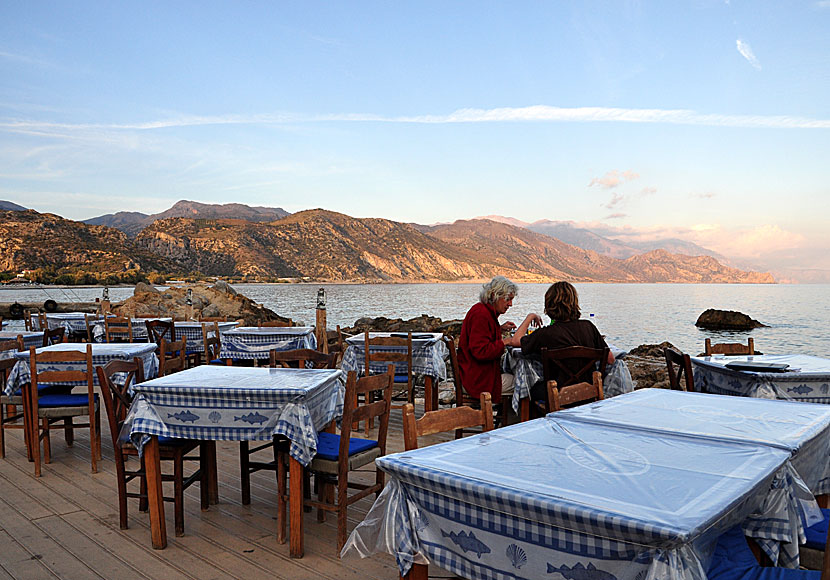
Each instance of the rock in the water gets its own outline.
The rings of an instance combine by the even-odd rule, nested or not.
[[[374,332],[439,332],[450,335],[456,336],[460,334],[461,324],[460,320],[443,321],[439,318],[422,314],[421,316],[404,321],[400,318],[392,319],[381,317],[376,318],[364,317],[356,320],[352,328],[343,328],[342,331],[348,334],[354,334],[361,333],[367,330]]]
[[[713,309],[706,309],[699,317],[695,324],[697,327],[709,330],[750,330],[755,328],[767,326],[753,319],[747,315],[736,311],[728,311]]]
[[[215,282],[213,288],[217,290],[233,296],[237,295],[237,291],[230,286],[225,280],[219,280]]]
[[[138,282],[135,287],[134,294],[149,293],[159,294],[160,292],[153,286],[144,282]]]

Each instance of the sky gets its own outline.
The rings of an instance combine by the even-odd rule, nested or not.
[[[774,272],[780,281],[830,281],[830,184],[830,0],[781,1],[507,2],[469,1],[365,2],[168,2],[0,1],[0,199],[78,220],[118,211],[161,212],[179,200],[281,207],[292,212],[319,207],[351,215],[429,224],[497,214],[525,221],[566,220],[621,239],[681,238],[721,253],[737,264]]]

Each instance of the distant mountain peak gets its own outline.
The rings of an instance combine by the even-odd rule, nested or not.
[[[2,200],[0,200],[0,210],[11,211],[24,211],[28,209],[13,202]]]

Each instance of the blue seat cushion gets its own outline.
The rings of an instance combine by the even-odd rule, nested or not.
[[[222,359],[214,359],[209,362],[209,364],[214,365],[224,365],[226,364],[224,360]]]
[[[158,444],[170,447],[177,446],[182,446],[191,443],[191,440],[187,439],[178,438],[163,436],[158,436]]]
[[[707,574],[708,580],[821,580],[821,572],[773,567],[761,567],[755,558],[739,525],[722,534],[718,540]]]
[[[84,394],[50,394],[48,395],[39,396],[38,401],[38,406],[44,408],[67,407],[78,407],[88,405],[88,395]],[[95,394],[95,401],[99,395]]]
[[[824,551],[827,538],[828,528],[828,523],[830,520],[830,509],[821,508],[821,511],[823,516],[822,520],[806,529],[806,540],[805,545],[806,547]]]
[[[317,453],[317,457],[333,461],[337,461],[339,456],[340,440],[340,436],[335,434],[324,432],[318,433]],[[355,438],[350,438],[348,455],[351,456],[364,451],[377,447],[378,443],[374,440]]]
[[[394,378],[394,382],[397,383],[408,383],[409,379],[409,375],[404,374],[400,375],[396,374]]]

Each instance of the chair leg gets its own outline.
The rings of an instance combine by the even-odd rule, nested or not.
[[[50,428],[49,419],[44,417],[43,420],[43,445],[44,449],[43,458],[43,463],[48,464],[51,462],[51,451]]]
[[[41,462],[40,443],[39,426],[36,418],[30,421],[31,425],[29,431],[30,442],[33,444],[30,447],[33,461],[35,464],[35,477],[41,477]]]
[[[277,537],[278,543],[283,544],[286,542],[286,525],[287,495],[286,458],[283,451],[277,450],[275,444],[275,451],[277,454],[277,489],[278,493],[277,522]]]
[[[206,441],[200,444],[199,469],[200,479],[199,483],[200,489],[201,511],[205,511],[209,509],[211,497],[210,451]]]
[[[180,453],[174,460],[174,508],[175,530],[175,536],[184,536],[183,492],[183,458]]]
[[[5,426],[6,419],[0,410],[0,458],[5,458],[5,438],[4,440]]]
[[[240,468],[241,482],[240,480],[241,489],[242,505],[250,505],[250,482],[249,459],[249,443],[243,440],[240,444]]]
[[[74,443],[74,434],[73,417],[68,417],[64,419],[64,425],[65,439],[67,446],[72,447]]]
[[[345,544],[347,537],[347,503],[348,477],[338,477],[337,486],[337,515],[338,519],[337,534],[337,553],[339,554]]]
[[[128,524],[127,499],[126,495],[127,491],[125,468],[123,463],[124,459],[123,455],[119,457],[120,453],[116,450],[116,467],[119,509],[119,514],[120,530],[128,529]]]

